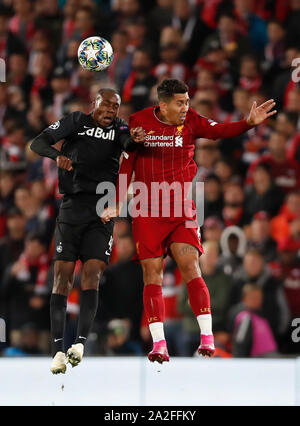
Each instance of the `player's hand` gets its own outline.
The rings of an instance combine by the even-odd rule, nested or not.
[[[146,134],[145,130],[141,127],[136,127],[138,128],[133,128],[130,130],[131,136],[135,143],[140,143],[144,142],[146,135]]]
[[[257,105],[256,100],[253,104],[250,111],[249,115],[247,119],[247,123],[251,126],[255,126],[258,125],[268,118],[273,115],[277,112],[276,110],[272,110],[276,103],[275,103],[274,99],[270,99],[259,106],[257,108]]]
[[[105,209],[101,215],[101,220],[104,224],[110,221],[111,219],[116,217],[120,215],[119,214],[122,208],[122,204],[121,203],[117,203],[117,205],[113,207],[109,207]]]
[[[62,169],[64,169],[68,171],[72,171],[73,169],[72,165],[72,161],[68,158],[62,155],[61,155],[56,158],[56,160],[57,166]]]

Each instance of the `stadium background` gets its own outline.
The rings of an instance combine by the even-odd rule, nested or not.
[[[221,122],[238,120],[246,116],[254,99],[259,103],[271,97],[276,100],[278,113],[273,119],[233,140],[197,140],[195,158],[198,166],[197,181],[205,181],[205,220],[202,233],[206,254],[201,259],[201,268],[211,294],[214,326],[218,357],[295,356],[300,353],[299,346],[292,339],[292,320],[300,317],[300,193],[299,188],[300,88],[291,62],[300,56],[300,0],[240,0],[231,1],[211,0],[110,1],[76,0],[59,1],[53,0],[3,0],[0,5],[0,57],[6,61],[6,81],[0,84],[0,314],[6,321],[7,343],[0,343],[2,356],[49,355],[49,303],[53,274],[52,256],[54,248],[52,238],[60,197],[57,190],[57,171],[54,161],[40,158],[28,149],[29,143],[40,131],[69,112],[77,110],[89,112],[96,92],[101,87],[116,87],[122,95],[121,117],[127,119],[132,112],[156,103],[156,86],[165,77],[181,78],[189,84],[191,104],[200,114]],[[98,314],[86,350],[87,355],[145,355],[152,344],[142,311],[142,276],[140,267],[129,261],[134,251],[129,220],[117,220],[115,228],[112,261],[101,282]],[[171,356],[193,356],[199,342],[198,326],[187,301],[187,294],[178,271],[171,259],[166,259],[163,289],[166,305],[166,335]],[[77,62],[77,49],[82,39],[92,35],[100,35],[111,41],[116,55],[107,72],[93,73],[82,69]],[[79,306],[80,262],[76,268],[74,289],[69,297],[66,347],[73,343]],[[263,333],[257,333],[257,325],[263,326]]]

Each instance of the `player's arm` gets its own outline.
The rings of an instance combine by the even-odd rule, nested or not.
[[[122,163],[120,168],[117,182],[116,193],[116,203],[120,206],[120,210],[125,199],[127,195],[128,189],[131,182],[136,160],[138,154],[136,149],[138,145],[145,141],[146,133],[139,123],[136,119],[134,114],[129,117],[129,125],[130,133],[131,137],[134,142],[135,148],[133,153],[128,154],[128,150],[124,154]]]
[[[131,182],[132,177],[134,169],[136,158],[138,154],[136,150],[135,152],[128,154],[124,153],[118,177],[116,188],[116,195],[115,206],[109,207],[104,210],[101,216],[101,219],[103,223],[109,222],[111,218],[117,217],[121,211],[124,202],[127,196],[128,189]]]
[[[79,117],[80,113],[76,112],[71,114],[54,123],[47,128],[42,132],[35,138],[33,140],[30,146],[31,150],[32,150],[41,156],[46,157],[53,159],[57,163],[58,167],[68,170],[72,170],[72,163],[70,159],[64,156],[56,149],[52,146],[62,139],[64,139],[75,131],[78,125]]]
[[[198,137],[202,137],[210,139],[229,138],[235,137],[244,132],[247,131],[253,127],[258,125],[273,115],[278,111],[272,110],[275,105],[274,99],[271,99],[258,106],[255,101],[252,106],[249,114],[247,119],[241,120],[236,122],[226,123],[221,124],[216,122],[212,120],[207,119],[198,115],[198,119],[196,125],[197,129]]]
[[[129,126],[122,120],[121,124],[119,127],[119,140],[123,151],[129,152],[133,152],[138,146],[138,144],[144,142],[146,134],[145,133],[144,129],[142,127],[138,127],[132,128],[129,131]]]
[[[128,154],[129,150],[123,154],[123,160],[119,172],[116,188],[116,199],[115,206],[106,208],[100,217],[103,223],[109,222],[112,217],[117,217],[122,209],[123,203],[126,198],[128,190],[132,177],[134,169],[137,153],[136,149],[138,144],[144,141],[145,137],[145,132],[141,126],[137,123],[133,115],[131,115],[129,121],[129,127],[127,126],[128,130],[130,127],[130,137],[134,142],[135,146],[133,152]],[[127,135],[128,138],[128,132]]]

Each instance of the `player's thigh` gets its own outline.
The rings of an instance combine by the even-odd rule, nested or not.
[[[163,257],[161,256],[162,257],[150,258],[144,259],[140,261],[142,266],[144,283],[146,285],[151,284],[155,284],[162,285],[163,275]]]
[[[192,280],[201,276],[201,272],[199,264],[199,252],[198,248],[193,245],[186,243],[177,242],[173,242],[170,246],[170,250],[173,257],[177,264],[181,274],[182,278],[186,283]]]
[[[91,259],[99,260],[103,262],[107,265],[109,261],[112,249],[113,241],[113,229],[114,225],[113,221],[103,224],[100,220],[89,224],[85,230],[81,240],[80,251],[79,256],[82,262],[85,263]]]
[[[204,251],[202,246],[201,239],[200,229],[196,221],[190,222],[184,221],[177,222],[177,226],[172,229],[167,238],[166,243],[168,250],[171,251],[170,248],[171,244],[175,243],[182,244],[186,244],[196,248],[200,256]]]
[[[84,233],[85,225],[76,225],[68,223],[61,222],[57,222],[56,225],[54,237],[54,260],[57,261],[75,262],[78,258],[80,249],[81,238]]]
[[[136,248],[137,256],[139,260],[156,258],[163,256],[166,250],[165,245],[165,240],[169,232],[169,224],[166,220],[162,220],[158,218],[144,217],[139,217],[134,219],[133,218],[132,229],[133,237],[135,244]]]

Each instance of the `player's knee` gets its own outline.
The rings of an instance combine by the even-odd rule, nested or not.
[[[104,262],[100,261],[96,262],[87,262],[84,266],[82,273],[82,280],[81,285],[82,289],[93,289],[98,290],[100,280],[106,266]]]
[[[54,274],[54,279],[53,292],[56,293],[60,294],[67,295],[69,294],[72,288],[73,284],[73,273],[71,274],[67,271],[59,270]]]
[[[157,284],[161,285],[163,280],[163,273],[160,268],[154,267],[151,265],[143,265],[143,276],[144,282],[146,285],[149,284]]]
[[[192,280],[201,276],[201,272],[198,261],[194,260],[196,261],[190,262],[184,262],[179,266],[180,271],[183,281],[187,283],[188,282]]]
[[[160,275],[155,273],[144,273],[143,276],[144,283],[147,285],[148,284],[157,284],[161,285],[162,283],[162,279]]]

